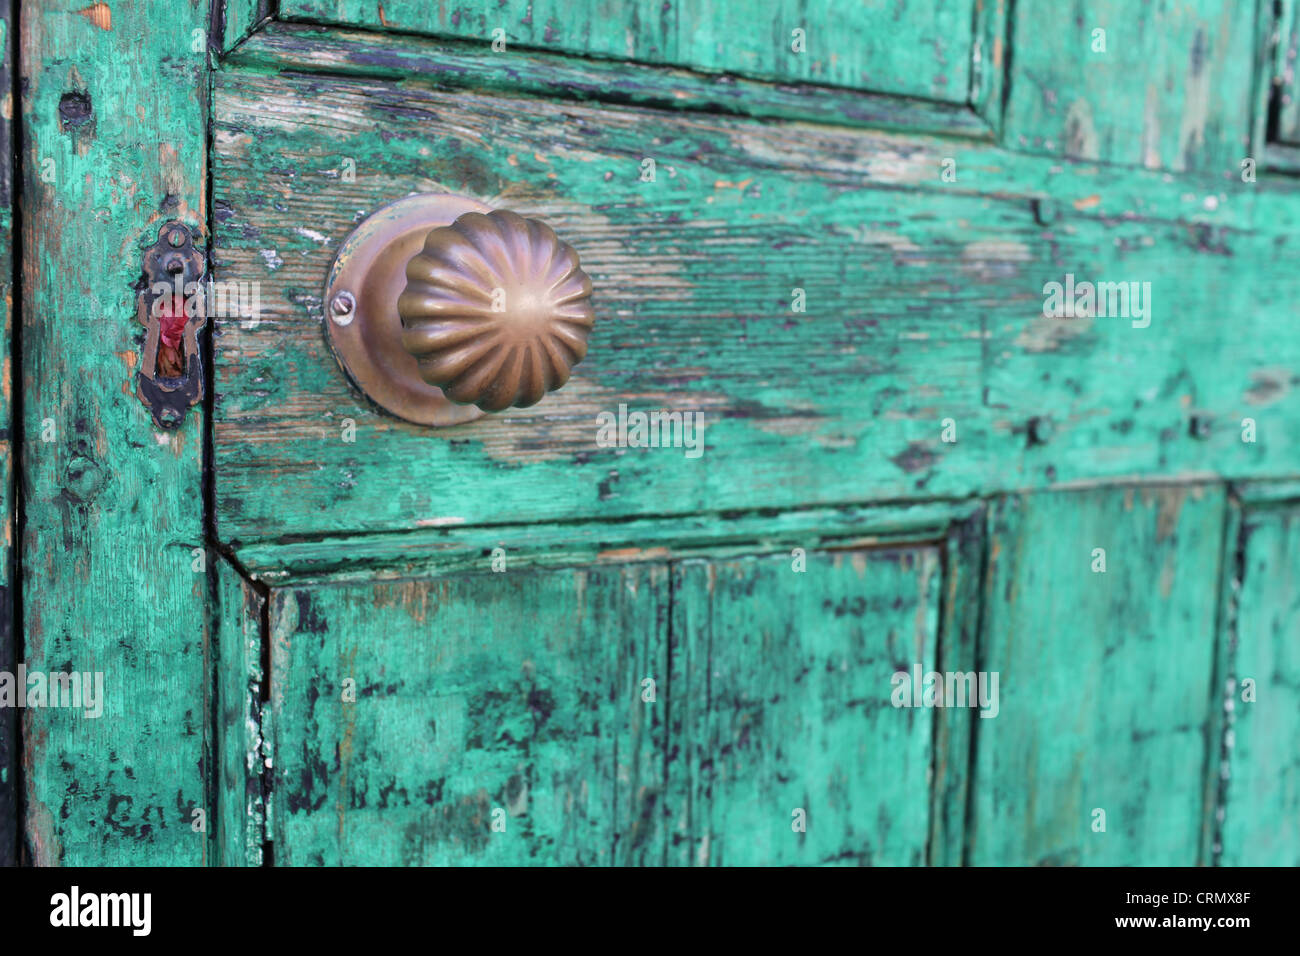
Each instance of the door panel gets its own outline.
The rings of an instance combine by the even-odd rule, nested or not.
[[[1175,170],[1195,170],[1240,173],[1239,161],[1249,155],[1256,35],[1253,12],[1234,0],[1084,0],[1070,4],[1035,2],[1014,4],[1015,49],[1005,123],[1006,142],[1016,148],[1080,159]]]
[[[924,863],[930,829],[934,710],[890,707],[893,673],[935,667],[941,570],[937,546],[806,554],[799,572],[791,555],[686,562],[612,567],[493,573],[438,580],[276,589],[270,600],[272,694],[263,718],[274,725],[269,830],[277,864],[617,864]],[[235,714],[226,727],[237,752],[243,724]],[[794,811],[803,811],[806,828],[796,831]],[[238,681],[226,681],[239,701]]]
[[[1300,510],[1291,507],[1248,509],[1242,520],[1240,589],[1228,660],[1228,684],[1224,691],[1231,744],[1221,756],[1228,772],[1223,784],[1225,811],[1222,827],[1220,863],[1224,865],[1300,866],[1300,699]]]
[[[497,573],[441,580],[273,591],[269,610],[272,645],[271,694],[275,738],[272,829],[277,865],[618,864],[663,861],[664,843],[658,808],[664,789],[664,705],[643,701],[643,680],[665,680],[668,571],[660,565],[627,565],[615,568]]]
[[[512,46],[720,71],[783,81],[803,81],[965,103],[969,91],[975,0],[918,0],[905,6],[889,0],[697,0],[675,3],[658,0],[503,0],[491,3],[432,4],[426,0],[285,0],[280,12],[288,18],[465,38],[488,44],[499,36]],[[804,53],[794,52],[794,29],[805,31]],[[845,34],[855,37],[849,45],[840,41]]]
[[[802,574],[791,555],[714,562],[684,561],[674,570],[674,666],[671,701],[674,739],[673,790],[684,801],[673,812],[675,862],[699,865],[784,865],[803,864],[918,865],[927,861],[935,709],[891,707],[892,674],[935,668],[941,571],[938,548],[918,547],[899,550],[812,553]]]
[[[1190,865],[1208,861],[1199,849],[1217,695],[1213,683],[1219,565],[1225,518],[1223,489],[1146,487],[1040,494],[1004,499],[992,514],[980,668],[1000,675],[1000,711],[996,718],[975,720],[976,758],[970,862],[982,865]],[[1096,810],[1105,811],[1105,832],[1093,831]]]

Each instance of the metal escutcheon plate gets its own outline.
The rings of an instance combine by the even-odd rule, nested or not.
[[[423,425],[444,426],[463,424],[486,414],[476,406],[452,403],[439,388],[423,382],[417,361],[403,346],[397,300],[406,284],[405,266],[422,248],[429,230],[450,224],[465,212],[488,212],[490,208],[477,201],[452,194],[415,194],[384,206],[365,219],[343,242],[327,277],[323,298],[324,320],[330,347],[353,384],[372,401],[404,420]]]

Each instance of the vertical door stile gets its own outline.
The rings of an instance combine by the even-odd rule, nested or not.
[[[5,526],[0,541],[0,673],[13,674],[21,645],[15,622],[18,605],[16,579],[18,556],[14,547],[15,516],[14,409],[12,338],[14,332],[13,311],[19,291],[14,284],[14,162],[12,108],[0,112],[0,431],[0,519]],[[18,710],[10,706],[0,708],[0,867],[17,865],[20,858],[19,793],[21,772]],[[13,0],[0,0],[0,102],[12,104],[13,76],[18,48],[13,27]]]
[[[136,311],[136,285],[142,274],[142,250],[157,239],[161,224],[175,219],[206,244],[208,5],[166,0],[144,0],[77,11],[32,3],[21,7],[21,156],[23,227],[20,349],[23,518],[21,536],[24,607],[22,645],[28,671],[75,671],[103,684],[101,715],[54,707],[24,710],[25,839],[34,864],[197,865],[207,862],[212,812],[205,775],[210,671],[202,484],[202,421],[193,413],[176,429],[157,428],[134,393],[144,348]]]

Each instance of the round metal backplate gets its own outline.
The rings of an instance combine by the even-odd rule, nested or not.
[[[323,305],[328,338],[337,360],[355,386],[376,404],[402,419],[422,425],[445,426],[467,423],[485,415],[480,408],[452,403],[439,388],[423,382],[416,359],[403,348],[397,300],[406,285],[405,265],[421,250],[429,230],[452,223],[466,212],[489,212],[489,206],[455,194],[417,194],[385,205],[363,221],[343,242],[325,283]]]

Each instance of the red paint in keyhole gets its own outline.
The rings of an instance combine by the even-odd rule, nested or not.
[[[174,308],[175,297],[169,295],[163,297],[156,305],[155,311],[159,319],[160,327],[160,338],[156,365],[158,374],[170,377],[180,376],[184,371],[181,353],[181,343],[187,319],[183,302],[178,303],[180,307]]]

